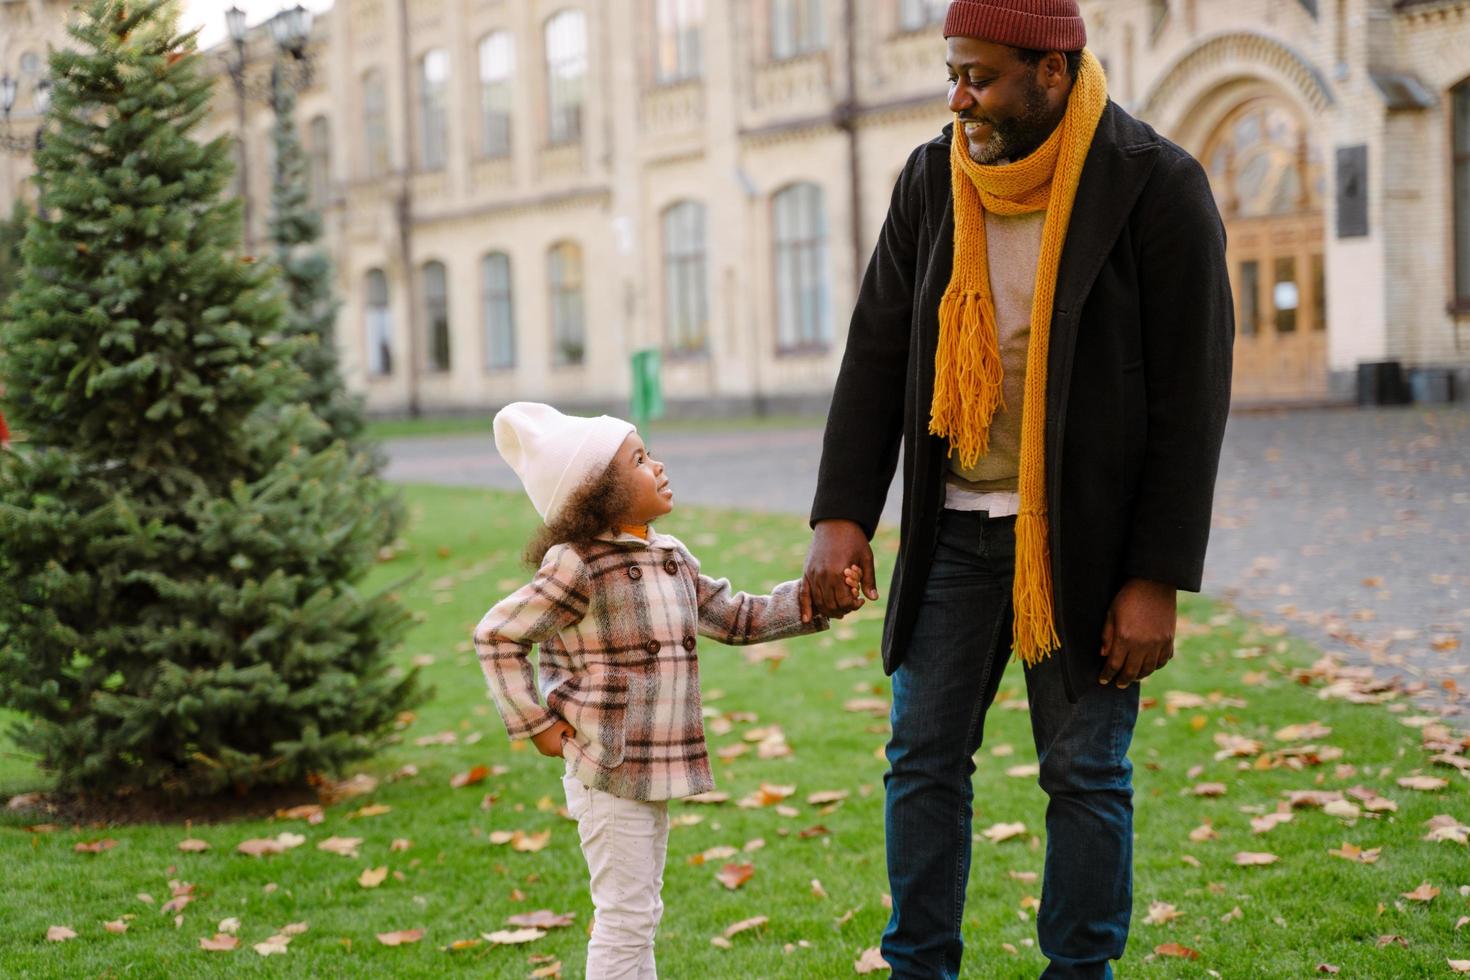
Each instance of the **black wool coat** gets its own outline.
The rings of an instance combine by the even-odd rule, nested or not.
[[[1097,680],[1105,614],[1121,586],[1131,578],[1149,579],[1194,592],[1200,587],[1219,454],[1228,411],[1234,323],[1223,228],[1205,173],[1191,155],[1109,102],[1086,159],[1060,263],[1050,338],[1045,436],[1046,478],[1055,612],[1069,700]],[[950,169],[951,126],[912,153],[893,192],[890,208],[860,290],[828,419],[811,522],[846,518],[873,535],[902,449],[903,499],[900,548],[889,590],[883,640],[884,669],[891,674],[902,661],[925,587],[945,490],[947,443],[928,433],[940,300],[951,278],[954,230]]]

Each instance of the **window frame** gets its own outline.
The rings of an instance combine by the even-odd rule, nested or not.
[[[699,80],[703,74],[703,39],[706,16],[705,0],[651,0],[653,25],[653,76],[656,85],[675,85]]]
[[[363,72],[360,81],[365,172],[370,179],[386,176],[390,171],[392,166],[387,113],[387,93],[383,69],[375,67]]]
[[[587,97],[587,81],[590,75],[590,46],[586,11],[577,7],[567,7],[553,13],[544,23],[542,34],[546,92],[546,143],[552,147],[580,143],[584,134]],[[565,42],[565,50],[555,50],[555,44]],[[562,25],[566,25],[560,39],[555,34]],[[572,24],[581,29],[579,34],[572,33]]]
[[[501,249],[482,254],[480,261],[480,279],[482,318],[483,366],[486,371],[493,372],[513,370],[516,366],[517,355],[513,268],[513,263],[509,253]],[[504,269],[503,285],[493,288],[490,279],[490,269],[497,258]],[[498,327],[503,331],[504,345],[497,343]],[[496,316],[497,311],[503,312],[503,319]],[[502,349],[506,352],[503,358],[498,356]]]
[[[778,354],[828,351],[832,341],[832,283],[830,265],[830,233],[827,215],[825,189],[816,181],[797,181],[783,187],[771,197],[772,252],[774,265],[773,291],[775,302],[776,348]],[[793,223],[797,226],[783,233],[783,223]],[[783,206],[787,209],[788,218],[783,222]],[[783,293],[783,285],[791,290],[790,296]]]
[[[1470,316],[1470,76],[1450,89],[1448,102],[1450,110],[1451,254],[1451,313],[1462,316]]]
[[[770,0],[769,13],[768,47],[770,61],[777,62],[791,60],[818,53],[826,49],[828,43],[827,36],[824,0]]]
[[[660,214],[661,251],[660,255],[664,305],[663,316],[665,349],[671,356],[683,358],[708,354],[710,326],[707,207],[701,202],[689,198],[670,203]]]
[[[416,61],[416,76],[419,122],[416,147],[420,172],[438,172],[447,169],[449,152],[449,135],[448,91],[452,80],[452,69],[448,47],[434,47],[423,52]],[[430,78],[431,64],[442,64],[443,74],[441,79]]]
[[[446,375],[453,372],[453,353],[449,278],[446,264],[438,259],[430,259],[420,266],[420,281],[426,338],[424,363],[423,367],[426,374]],[[433,270],[437,270],[439,285],[437,292],[434,288]]]
[[[482,37],[476,48],[479,74],[479,116],[480,130],[479,155],[486,159],[504,159],[512,156],[514,144],[514,112],[516,57],[514,33],[507,29],[494,29]],[[487,59],[492,53],[487,50],[491,44],[504,40],[504,63],[492,72],[487,70]],[[503,101],[504,109],[492,108],[492,102]],[[497,101],[495,93],[504,93]]]
[[[551,324],[552,363],[555,368],[580,367],[586,363],[587,334],[586,327],[586,286],[584,253],[580,244],[571,240],[561,240],[547,249],[547,262],[549,305]],[[564,329],[574,324],[575,332]]]

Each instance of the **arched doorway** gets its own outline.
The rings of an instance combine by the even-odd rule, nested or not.
[[[1236,303],[1236,337],[1234,353],[1234,396],[1238,401],[1319,399],[1327,394],[1327,330],[1325,286],[1323,201],[1326,195],[1326,174],[1320,148],[1311,142],[1307,122],[1295,104],[1274,95],[1255,95],[1232,108],[1208,136],[1202,156],[1228,233],[1227,257]]]

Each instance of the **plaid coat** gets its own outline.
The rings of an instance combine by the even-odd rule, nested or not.
[[[704,735],[698,676],[697,635],[738,646],[820,631],[828,625],[821,617],[801,623],[797,580],[784,583],[766,597],[732,591],[729,581],[702,575],[697,561],[679,540],[650,529],[648,542],[630,534],[607,534],[585,545],[560,544],[549,550],[534,580],[490,608],[474,632],[474,643],[492,695],[512,739],[531,737],[563,718],[577,733],[562,744],[568,771],[587,785],[623,797],[644,800],[674,799],[707,791],[714,787]],[[540,644],[539,687],[545,706],[537,696],[537,671],[529,660],[533,644]]]

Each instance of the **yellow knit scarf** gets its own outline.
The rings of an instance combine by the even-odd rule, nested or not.
[[[1086,50],[1062,122],[1040,148],[1022,160],[986,167],[972,161],[962,123],[956,120],[952,141],[951,162],[955,233],[952,277],[939,307],[940,326],[929,431],[948,438],[949,449],[968,470],[988,451],[990,423],[997,407],[1004,407],[998,332],[988,269],[984,213],[1008,215],[1046,211],[1035,284],[1022,411],[1019,475],[1020,508],[1016,524],[1016,565],[1013,588],[1013,647],[1027,665],[1038,663],[1061,644],[1055,627],[1047,525],[1044,446],[1049,333],[1060,259],[1083,166],[1107,100],[1106,78],[1098,60]]]

